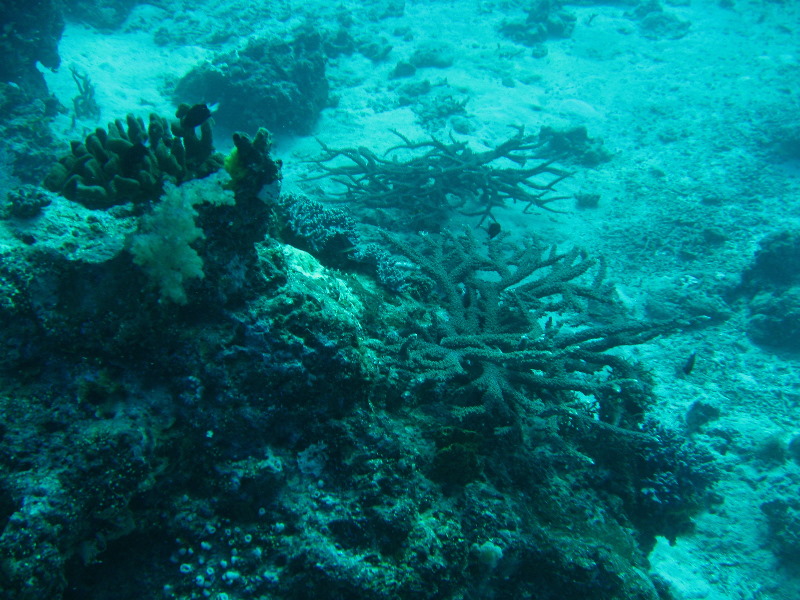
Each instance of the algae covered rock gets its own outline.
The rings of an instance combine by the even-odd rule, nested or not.
[[[289,41],[271,37],[252,38],[246,46],[238,51],[220,54],[210,62],[195,67],[178,83],[175,97],[181,101],[199,100],[219,105],[214,117],[218,124],[233,130],[241,129],[254,130],[262,126],[277,134],[306,134],[311,131],[321,110],[327,105],[329,87],[325,74],[325,56],[321,34],[307,29],[299,29]]]
[[[0,25],[4,31],[0,39],[0,81],[12,82],[20,87],[24,93],[33,97],[43,98],[48,95],[47,87],[43,75],[37,68],[37,63],[51,70],[57,70],[60,64],[58,45],[64,29],[64,21],[61,12],[61,3],[54,0],[44,0],[28,3],[23,3],[12,0],[0,0]]]

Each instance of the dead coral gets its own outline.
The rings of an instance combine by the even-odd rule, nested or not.
[[[393,130],[402,142],[391,148],[381,158],[365,147],[334,149],[320,142],[325,155],[313,161],[323,173],[308,179],[330,178],[346,187],[342,199],[368,208],[401,210],[415,224],[425,223],[428,228],[433,224],[444,222],[454,209],[482,219],[493,218],[492,211],[509,203],[522,203],[524,213],[536,208],[550,209],[549,204],[564,197],[552,196],[555,186],[570,173],[554,165],[555,160],[542,158],[544,143],[538,136],[525,134],[524,128],[519,127],[516,134],[486,152],[476,152],[466,143],[451,138],[449,143],[436,139],[414,142]]]

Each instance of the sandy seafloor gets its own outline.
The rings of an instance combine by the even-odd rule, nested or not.
[[[404,15],[373,24],[375,33],[405,26],[415,35],[413,44],[391,35],[392,54],[377,65],[357,53],[330,61],[326,72],[339,105],[325,110],[313,134],[333,146],[365,146],[379,151],[397,141],[388,130],[392,127],[415,139],[426,136],[409,108],[398,108],[387,77],[397,61],[409,57],[415,43],[430,38],[450,43],[457,53],[454,65],[446,70],[426,69],[420,74],[434,81],[446,78],[468,101],[467,112],[475,132],[467,137],[477,147],[510,136],[509,125],[522,125],[534,132],[540,125],[586,126],[591,137],[601,138],[614,157],[596,168],[580,168],[558,191],[600,193],[598,208],[578,211],[570,200],[562,203],[565,213],[523,214],[513,207],[499,217],[504,228],[520,235],[532,231],[549,242],[581,246],[606,258],[621,297],[637,312],[659,295],[704,298],[736,283],[765,234],[800,223],[800,161],[783,161],[775,149],[788,119],[798,117],[800,7],[795,2],[735,1],[733,9],[722,8],[718,0],[691,0],[691,4],[666,8],[692,26],[683,38],[654,40],[642,36],[622,6],[566,6],[578,19],[571,38],[547,41],[548,56],[534,59],[529,50],[501,37],[496,30],[503,17],[521,17],[522,8],[500,2],[407,0]],[[679,426],[692,402],[703,399],[722,408],[718,426],[738,433],[726,454],[716,454],[724,474],[717,490],[725,502],[698,518],[696,531],[671,546],[662,539],[650,557],[653,570],[668,580],[679,597],[690,599],[800,599],[800,573],[786,571],[768,546],[768,527],[759,505],[776,494],[799,494],[800,467],[796,462],[769,463],[758,450],[776,439],[784,441],[800,433],[800,356],[777,355],[753,344],[745,334],[746,308],[733,305],[733,317],[721,324],[659,339],[628,351],[652,369],[658,381],[659,416]],[[170,92],[176,80],[199,61],[245,40],[235,38],[216,48],[155,46],[152,34],[158,24],[191,21],[208,31],[225,4],[178,3],[172,13],[141,4],[117,32],[104,32],[69,22],[60,45],[64,69],[46,75],[49,87],[67,107],[76,91],[67,66],[74,65],[91,75],[103,115],[98,123],[80,121],[76,132],[66,114],[53,127],[66,140],[128,112],[173,114]],[[320,151],[314,138],[280,139],[275,151],[285,160],[285,188],[297,186],[306,160]],[[247,30],[286,30],[316,10],[312,2],[281,3],[292,18],[249,23]],[[697,365],[689,377],[677,375],[690,353],[697,352]],[[705,231],[722,233],[722,243],[706,243]],[[361,10],[356,2],[344,2],[346,10]]]

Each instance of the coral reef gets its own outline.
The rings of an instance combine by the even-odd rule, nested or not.
[[[309,28],[299,28],[289,40],[269,37],[252,38],[244,48],[232,53],[221,54],[210,62],[198,66],[181,79],[176,89],[176,98],[181,101],[200,101],[219,105],[215,117],[217,124],[230,129],[254,130],[263,126],[275,134],[307,134],[311,132],[321,110],[326,106],[328,99],[328,83],[325,76],[325,57],[322,50],[323,40],[319,33]]]
[[[800,276],[798,276],[800,264],[800,231],[790,229],[777,231],[764,237],[761,241],[752,263],[742,274],[741,283],[736,293],[747,296],[750,315],[747,325],[747,334],[754,342],[771,348],[792,351],[800,350]]]
[[[58,46],[64,27],[60,2],[45,0],[33,3],[24,3],[2,0],[0,4],[0,136],[3,141],[3,149],[0,153],[0,162],[8,165],[5,170],[24,183],[38,183],[46,166],[59,149],[49,128],[50,119],[65,109],[55,97],[49,93],[44,77],[37,65],[56,71],[60,64]],[[2,189],[0,195],[8,190]]]
[[[425,93],[414,98],[411,108],[417,116],[417,122],[428,132],[433,132],[441,130],[449,123],[454,130],[460,133],[470,133],[458,124],[460,119],[466,122],[467,115],[466,106],[469,98],[455,91],[452,87],[445,83],[431,85]],[[407,87],[401,90],[400,103],[405,103],[403,95],[409,91]]]
[[[188,123],[183,117],[193,108],[182,104],[176,115],[180,121],[171,125],[163,118],[151,113],[147,127],[142,118],[129,115],[124,122],[119,118],[108,125],[107,129],[99,128],[87,136],[84,142],[72,142],[70,153],[60,158],[45,179],[44,186],[90,208],[105,208],[124,203],[149,203],[160,196],[166,182],[178,184],[188,180],[205,177],[222,167],[222,157],[214,153],[210,121],[204,120],[198,124]]]
[[[101,29],[115,29],[121,25],[136,5],[141,3],[141,0],[69,0],[64,3],[65,13],[75,19]]]
[[[750,267],[743,273],[742,280],[743,286],[750,289],[767,286],[776,286],[787,287],[800,283],[800,230],[792,229],[775,231],[759,241],[759,248]]]
[[[94,208],[55,193],[20,190],[0,228],[0,342],[0,413],[0,599],[202,598],[363,599],[520,598],[535,590],[543,599],[664,600],[670,592],[647,574],[646,554],[659,534],[674,540],[706,501],[715,474],[693,444],[645,417],[652,396],[646,371],[621,355],[621,346],[643,342],[671,327],[637,322],[612,302],[602,263],[579,250],[562,251],[531,241],[518,248],[502,232],[483,242],[471,231],[412,238],[381,236],[338,209],[299,195],[278,198],[282,165],[270,156],[270,137],[262,128],[254,137],[235,133],[233,150],[223,162],[204,135],[194,139],[221,169],[199,179],[197,169],[155,171],[162,179],[126,205]],[[476,154],[457,144],[403,142],[407,152],[426,151],[432,164],[453,167],[443,180],[465,195],[476,181],[479,192],[542,207],[551,185],[530,183],[533,172],[561,177],[548,163],[524,169],[537,144],[521,132],[491,152]],[[370,163],[371,154],[344,155],[370,173],[390,172],[394,192],[355,185],[359,201],[405,202],[413,184],[402,184],[403,172],[423,178],[426,161]],[[147,167],[131,170],[140,175],[158,164],[153,144],[169,131],[161,119],[152,120],[155,136],[134,118],[86,141],[85,163],[98,159],[104,138],[125,150],[148,134]],[[178,133],[193,129],[209,109],[182,107]],[[516,160],[519,170],[488,167],[499,157]],[[488,217],[501,200],[485,198],[478,212]],[[191,154],[188,139],[173,132],[173,146]],[[442,202],[430,189],[427,202]]]
[[[776,482],[773,482],[774,497],[761,505],[761,509],[767,519],[769,530],[769,542],[782,562],[791,568],[795,568],[800,562],[800,501],[797,497],[796,491],[800,478],[797,474],[791,472],[786,474]]]
[[[656,40],[661,39],[675,40],[684,37],[692,26],[690,22],[682,20],[674,14],[665,10],[658,0],[645,0],[626,13],[627,17],[636,22],[642,35],[647,38]]]
[[[60,141],[55,139],[50,129],[50,122],[53,117],[65,110],[54,96],[35,97],[27,93],[18,85],[12,83],[0,82],[0,136],[3,140],[3,147],[0,151],[0,158],[7,171],[23,183],[38,184],[47,172],[49,166],[62,149]]]
[[[553,156],[558,156],[563,160],[570,160],[584,166],[593,167],[612,158],[610,152],[604,148],[602,139],[590,138],[585,127],[581,126],[561,130],[546,126],[541,128],[539,136],[542,143]]]
[[[541,156],[542,143],[537,136],[525,134],[524,128],[518,128],[517,133],[488,151],[476,152],[466,143],[451,139],[449,144],[435,138],[415,143],[397,132],[393,132],[402,140],[400,144],[389,149],[384,158],[363,147],[335,149],[322,144],[324,155],[313,161],[323,173],[307,178],[311,180],[328,178],[346,188],[342,195],[343,200],[363,209],[378,209],[384,214],[391,209],[400,213],[396,220],[411,229],[430,228],[446,221],[454,210],[480,217],[480,221],[493,217],[493,209],[512,203],[521,203],[525,212],[535,208],[549,209],[549,204],[563,198],[551,195],[556,184],[570,174]],[[502,166],[509,161],[518,167]]]
[[[780,292],[766,291],[756,294],[749,303],[750,317],[747,324],[747,333],[751,340],[763,346],[795,352],[800,351],[800,286],[796,286]]]
[[[577,19],[574,14],[564,10],[561,0],[534,0],[528,7],[525,20],[504,20],[500,28],[500,33],[506,37],[516,42],[527,46],[534,47],[535,55],[540,56],[546,55],[547,51],[543,44],[548,38],[568,38],[572,33]]]
[[[435,395],[444,396],[462,419],[491,424],[484,415],[494,412],[502,420],[519,423],[521,413],[534,414],[552,403],[563,404],[562,392],[575,391],[594,398],[594,409],[605,421],[633,426],[643,413],[647,399],[641,375],[633,365],[606,351],[617,346],[641,343],[661,333],[663,328],[618,317],[618,322],[596,327],[582,317],[591,303],[608,303],[613,296],[603,283],[604,267],[576,248],[563,253],[530,240],[523,248],[506,245],[503,234],[487,241],[484,250],[469,229],[460,234],[425,235],[419,248],[389,236],[395,249],[414,263],[421,272],[416,285],[437,300],[435,310],[410,322],[400,353],[407,358],[416,386],[435,388]]]

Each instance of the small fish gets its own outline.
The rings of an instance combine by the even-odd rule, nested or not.
[[[488,225],[487,230],[490,239],[495,237],[501,232],[501,227],[499,223],[494,221]]]
[[[687,376],[690,375],[695,365],[697,353],[696,351],[692,352],[682,367],[681,371]]]
[[[181,126],[185,128],[190,128],[192,129],[202,124],[211,117],[212,113],[210,108],[205,104],[196,104],[189,108],[180,120]]]

